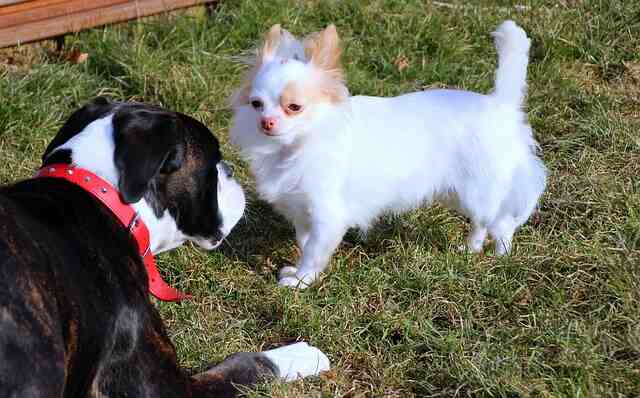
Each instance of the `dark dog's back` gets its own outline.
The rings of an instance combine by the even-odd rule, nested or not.
[[[175,353],[165,333],[159,316],[147,298],[144,267],[129,235],[95,200],[70,183],[52,179],[40,179],[23,182],[0,190],[0,333],[1,362],[0,369],[0,396],[62,396],[84,396],[102,390],[117,395],[144,396],[155,390],[158,396],[166,395],[185,382],[175,363]],[[140,382],[153,378],[150,386]]]
[[[56,291],[57,285],[47,259],[51,254],[39,249],[37,240],[44,226],[34,218],[29,209],[30,198],[17,196],[12,198],[12,188],[0,190],[0,331],[0,396],[58,395],[65,375],[64,365],[64,333],[59,321],[60,317],[57,299],[50,293]],[[37,386],[30,382],[33,376],[41,378],[42,382]],[[19,200],[25,200],[25,205],[21,205]]]

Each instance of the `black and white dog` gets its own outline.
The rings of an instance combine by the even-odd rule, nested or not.
[[[250,384],[271,376],[290,380],[329,369],[328,358],[314,347],[301,343],[264,352],[235,354],[206,372],[189,377],[178,365],[174,348],[168,337],[160,317],[148,296],[149,283],[137,242],[109,208],[80,186],[61,178],[44,178],[26,180],[0,189],[0,397],[227,397],[236,395],[235,384]],[[118,190],[124,206],[130,205],[149,230],[151,251],[155,254],[174,248],[190,239],[206,250],[216,248],[242,215],[245,203],[243,193],[222,160],[218,142],[205,126],[188,116],[143,104],[114,102],[100,97],[72,114],[43,154],[43,166],[67,164],[92,173]]]

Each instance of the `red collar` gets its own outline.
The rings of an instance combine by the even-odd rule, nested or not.
[[[108,208],[124,227],[128,229],[135,239],[146,269],[149,280],[149,290],[152,295],[163,301],[179,301],[190,298],[191,296],[169,286],[162,278],[158,271],[154,257],[150,250],[150,236],[148,228],[131,205],[124,203],[121,199],[118,191],[109,183],[100,177],[89,171],[69,164],[53,164],[44,167],[37,172],[35,178],[47,177],[62,178],[80,187],[92,195]]]

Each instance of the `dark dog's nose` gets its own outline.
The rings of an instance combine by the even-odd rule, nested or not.
[[[228,164],[223,161],[220,161],[221,169],[222,169],[228,178],[231,178],[233,175],[233,169]]]

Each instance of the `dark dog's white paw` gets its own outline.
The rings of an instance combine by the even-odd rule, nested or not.
[[[263,352],[263,354],[277,366],[279,372],[277,376],[285,381],[290,381],[309,376],[314,376],[330,369],[330,362],[326,355],[321,351],[305,342],[300,342],[294,344]]]

